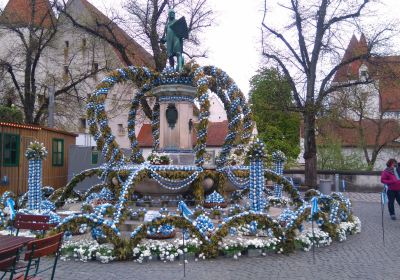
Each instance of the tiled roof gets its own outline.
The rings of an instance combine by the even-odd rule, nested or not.
[[[353,35],[342,59],[342,63],[343,62],[347,61],[354,57],[364,54],[368,53],[368,47],[366,39],[364,35],[361,36],[360,41],[358,41],[355,35]],[[341,67],[336,73],[333,82],[342,82],[350,80],[357,80],[359,77],[359,69],[363,62],[358,60]]]
[[[345,82],[351,80],[359,80],[359,70],[362,64],[366,65],[368,69],[368,74],[374,81],[379,81],[380,105],[381,111],[400,111],[400,56],[385,56],[383,57],[373,57],[367,60],[369,61],[361,60],[355,61],[339,69],[334,78],[333,82]],[[366,39],[363,34],[359,40],[353,35],[342,60],[343,61],[347,60],[353,56],[366,52],[368,48]]]
[[[152,133],[151,124],[143,124],[138,135],[137,139],[140,147],[151,147],[153,146]]]
[[[10,24],[21,26],[30,25],[33,20],[34,25],[49,28],[55,25],[55,17],[50,2],[47,0],[34,0],[35,8],[34,13],[32,13],[32,9],[33,5],[32,0],[9,0],[3,12],[0,17],[0,22]],[[34,14],[34,19],[31,15]]]
[[[379,80],[380,106],[381,112],[390,111],[400,111],[400,56],[390,56],[379,58],[370,63],[368,68],[374,80]]]
[[[110,39],[114,39],[116,40],[126,47],[127,54],[131,62],[135,65],[139,65],[143,66],[154,67],[154,61],[151,55],[140,45],[115,23],[113,22],[106,16],[94,6],[86,0],[80,0],[81,2],[98,22],[106,24],[110,27],[112,33],[107,29],[100,29],[104,36]],[[118,50],[115,49],[115,52],[121,61],[121,62],[125,63],[122,58]]]
[[[397,120],[387,119],[385,120],[363,120],[361,123],[364,133],[365,144],[369,147],[386,144],[389,146],[400,146],[400,142],[394,141],[400,137],[400,125]],[[336,138],[341,141],[344,147],[359,147],[361,139],[358,131],[359,125],[356,121],[330,122],[326,122],[318,121],[318,134],[317,141],[319,142],[322,136],[328,135]],[[302,135],[305,129],[301,129]],[[377,132],[381,129],[381,133]]]
[[[35,125],[29,124],[22,124],[14,123],[0,122],[0,127],[10,127],[22,129],[34,130],[38,131],[39,130],[45,130],[54,132],[70,136],[76,137],[78,136],[77,134],[61,130],[48,127]]]
[[[228,132],[228,124],[227,120],[222,122],[209,122],[208,129],[207,146],[212,147],[220,147],[223,145],[226,136]],[[152,147],[153,145],[151,126],[150,124],[143,124],[143,125],[138,135],[137,139],[139,143],[139,146],[143,148],[148,147]],[[196,133],[192,133],[193,137],[192,142],[194,147],[196,141]]]

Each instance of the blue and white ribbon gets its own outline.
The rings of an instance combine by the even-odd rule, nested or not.
[[[10,220],[14,220],[16,213],[15,209],[14,206],[15,208],[15,203],[13,199],[9,197],[10,198],[7,198],[6,202],[6,206],[8,206],[10,213]]]
[[[382,205],[385,205],[387,200],[387,195],[385,191],[381,192],[381,201]]]
[[[178,204],[178,208],[181,212],[184,218],[189,219],[187,220],[191,220],[190,218],[193,214],[193,213],[188,207],[184,201],[180,201]]]
[[[311,200],[312,207],[311,208],[311,217],[312,217],[319,212],[318,202],[318,198],[317,197],[313,197]]]

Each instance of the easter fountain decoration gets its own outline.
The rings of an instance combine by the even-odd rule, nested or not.
[[[106,163],[99,167],[85,170],[78,174],[64,187],[54,192],[49,198],[59,210],[74,197],[79,201],[83,201],[82,212],[69,215],[61,220],[53,232],[65,231],[67,237],[90,231],[98,249],[104,244],[112,246],[103,260],[120,259],[134,259],[139,262],[155,258],[163,260],[174,260],[184,252],[200,258],[215,257],[221,254],[237,258],[246,249],[250,254],[263,254],[267,252],[288,253],[298,248],[309,250],[312,244],[319,246],[329,245],[332,240],[345,240],[347,235],[359,232],[361,224],[358,218],[352,214],[350,201],[341,193],[324,195],[315,190],[309,190],[303,196],[290,180],[282,175],[284,156],[280,151],[274,157],[276,161],[274,170],[265,167],[264,143],[252,136],[254,124],[250,107],[243,94],[230,77],[222,70],[214,66],[201,66],[192,61],[185,64],[182,57],[183,49],[182,42],[188,35],[184,19],[175,20],[175,13],[170,11],[166,39],[169,61],[169,65],[160,73],[143,66],[130,66],[112,71],[99,83],[87,104],[87,111],[89,128]],[[108,121],[105,102],[108,94],[114,86],[128,81],[132,82],[138,90],[132,100],[128,120],[128,135],[131,151],[130,156],[124,155],[111,131]],[[197,207],[191,207],[181,200],[177,213],[166,207],[152,212],[151,220],[143,208],[130,209],[136,186],[145,179],[150,179],[171,192],[192,192]],[[207,131],[210,105],[210,94],[215,94],[222,102],[228,118],[228,131],[221,151],[216,160],[216,169],[205,169]],[[174,164],[156,164],[145,160],[136,139],[135,126],[136,117],[143,100],[151,97],[156,100],[152,110],[152,123],[153,151],[166,153]],[[74,187],[86,178],[97,175],[103,180],[103,184],[93,186],[84,194],[75,193]],[[290,202],[282,206],[273,206],[269,201],[267,181],[275,181],[275,198],[281,198],[284,192]],[[249,164],[229,165],[228,158],[234,149],[241,152]],[[239,203],[232,204],[225,188],[227,182],[241,193]],[[206,197],[202,183],[207,178],[212,178],[214,182],[213,193]],[[311,216],[311,198],[317,199],[320,210]],[[88,245],[68,243],[63,247],[66,251],[74,246],[81,248]],[[310,219],[317,221],[317,227],[311,235]],[[193,106],[199,107],[197,122],[193,112]],[[195,132],[196,142],[192,144],[192,136]],[[210,211],[215,215],[210,219]],[[177,63],[174,68],[174,55]],[[133,225],[132,231],[126,232]],[[143,216],[147,217],[143,223]]]

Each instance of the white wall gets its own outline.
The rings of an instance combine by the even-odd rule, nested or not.
[[[390,158],[394,158],[399,161],[400,161],[400,147],[386,147],[381,150],[378,156],[374,166],[373,170],[379,171],[380,170],[384,170],[386,167],[386,163]],[[365,158],[362,153],[362,151],[358,148],[351,148],[345,147],[347,148],[343,148],[343,150],[344,154],[348,155],[352,153],[359,153],[365,164],[366,164],[366,162]],[[369,156],[370,155],[372,154],[372,149],[368,149]]]
[[[221,101],[219,99],[215,94],[210,94],[210,107],[209,112],[210,110],[210,115],[208,119],[211,122],[221,122],[227,120],[227,116],[223,105]]]

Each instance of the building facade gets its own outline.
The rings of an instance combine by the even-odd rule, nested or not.
[[[332,82],[332,86],[352,83],[353,85],[333,92],[328,96],[327,111],[330,118],[320,118],[317,122],[318,142],[323,144],[323,139],[329,137],[341,143],[343,155],[357,155],[367,166],[367,155],[370,160],[376,158],[375,164],[369,167],[375,170],[381,170],[385,168],[386,161],[390,158],[398,158],[400,151],[400,56],[370,56],[366,59],[356,59],[338,69]],[[353,35],[342,58],[342,63],[349,61],[364,54],[368,54],[370,47],[366,38],[362,33],[359,40]]]
[[[44,144],[48,152],[48,156],[43,162],[43,186],[50,186],[58,188],[66,185],[68,177],[68,160],[70,147],[75,144],[76,134],[40,126],[9,123],[4,123],[0,122],[0,190],[4,191],[9,190],[18,195],[25,193],[28,189],[28,161],[25,156],[25,152],[29,144],[34,141],[37,141]]]
[[[0,91],[8,98],[12,98],[12,102],[22,108],[21,100],[18,96],[16,81],[20,88],[24,86],[26,75],[26,67],[34,68],[26,60],[28,50],[27,46],[36,51],[39,47],[43,49],[40,56],[30,55],[34,59],[38,59],[35,63],[35,73],[34,81],[37,93],[35,97],[35,112],[39,111],[43,104],[51,102],[50,95],[55,95],[54,109],[50,103],[49,108],[53,108],[54,114],[54,127],[68,131],[83,133],[87,132],[86,113],[86,102],[88,97],[108,71],[128,65],[126,61],[122,59],[121,54],[106,40],[112,36],[123,46],[131,63],[140,66],[152,67],[154,63],[151,55],[130,37],[127,33],[90,3],[86,0],[69,0],[66,4],[65,13],[61,13],[56,16],[56,10],[48,0],[35,0],[33,5],[33,0],[9,0],[0,17],[0,41],[3,46],[0,50],[0,60],[9,65],[14,74],[3,67]],[[120,111],[126,108],[128,102],[135,93],[135,89],[131,87],[127,89],[116,88],[110,93],[108,110],[111,117],[110,124],[113,129],[118,130]],[[101,36],[94,36],[89,32],[73,24],[71,18],[82,25],[98,32]],[[44,110],[42,118],[35,120],[44,125],[48,124],[49,111]],[[38,42],[26,41],[32,34],[37,37]],[[99,23],[107,26],[106,30],[96,27]]]

